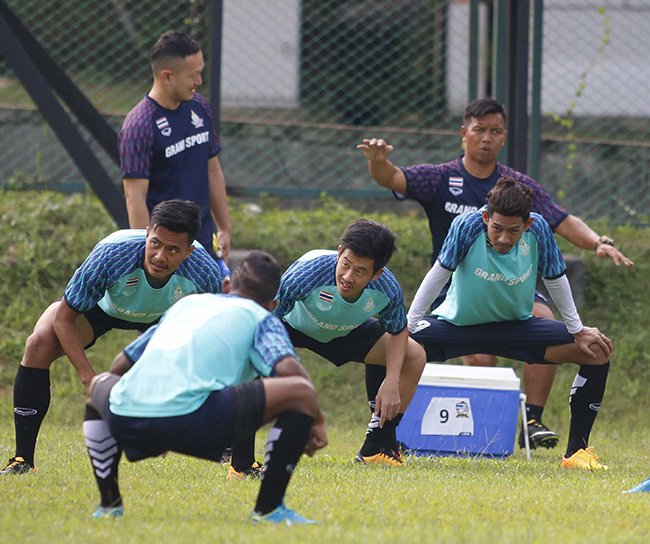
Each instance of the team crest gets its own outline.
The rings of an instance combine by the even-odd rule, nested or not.
[[[461,195],[463,192],[464,181],[462,177],[449,177],[448,184],[449,190],[452,195],[457,196]]]
[[[519,243],[519,252],[522,256],[526,256],[529,254],[530,250],[529,244],[522,238]]]
[[[364,306],[363,311],[367,313],[371,313],[374,310],[375,306],[374,302],[372,298],[369,298],[365,305]]]
[[[191,111],[191,124],[196,128],[202,128],[204,125],[204,120],[199,116],[192,110]]]
[[[156,120],[156,124],[162,134],[167,137],[171,134],[172,130],[166,117],[162,117]]]
[[[172,297],[174,302],[176,302],[182,298],[183,298],[184,294],[180,286],[177,286],[173,293],[173,295]]]
[[[469,408],[470,410],[469,404],[464,400],[460,400],[462,401],[457,402],[455,406],[456,410],[456,417],[459,418],[469,418]]]

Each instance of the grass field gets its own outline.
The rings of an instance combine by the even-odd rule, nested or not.
[[[180,456],[122,464],[121,479],[127,508],[124,520],[90,520],[98,498],[82,438],[83,397],[73,368],[64,358],[52,366],[52,404],[39,439],[36,474],[20,477],[0,478],[0,544],[67,542],[77,543],[257,542],[314,543],[527,542],[648,542],[650,495],[621,493],[650,475],[650,436],[647,431],[649,360],[647,346],[650,258],[650,230],[601,227],[637,262],[633,270],[621,270],[584,253],[587,276],[584,322],[600,327],[613,337],[616,347],[603,406],[591,439],[610,471],[603,474],[565,472],[558,467],[568,428],[567,396],[576,368],[560,367],[543,419],[562,437],[558,450],[534,452],[530,463],[519,449],[507,460],[440,458],[410,458],[402,469],[356,466],[351,459],[362,441],[367,415],[361,366],[349,365],[337,370],[315,357],[300,353],[312,376],[327,417],[330,444],[320,455],[300,463],[287,497],[287,505],[321,522],[318,526],[286,528],[252,526],[246,521],[259,487],[255,482],[226,482],[224,467]],[[42,310],[61,293],[69,277],[95,242],[114,229],[100,205],[90,195],[0,191],[0,272],[3,279],[0,288],[0,463],[14,454],[12,384],[26,338]],[[260,247],[275,253],[286,266],[309,247],[333,247],[341,230],[358,212],[329,201],[312,210],[293,210],[289,221],[282,207],[265,204],[264,213],[249,215],[246,207],[232,201],[233,223],[238,225],[238,247]],[[428,260],[428,240],[423,244],[424,218],[386,214],[377,217],[400,233],[400,250],[391,264],[409,298],[414,292]],[[112,330],[87,353],[96,371],[107,369],[112,358],[133,337],[133,333]],[[266,432],[257,441],[261,453]]]
[[[530,462],[518,448],[508,460],[409,457],[401,469],[356,465],[351,460],[362,439],[366,413],[362,402],[355,408],[337,406],[336,396],[351,394],[338,386],[321,390],[328,419],[330,445],[313,459],[303,458],[288,491],[287,505],[320,522],[317,526],[285,528],[253,526],[246,520],[256,497],[258,482],[227,482],[225,466],[176,455],[134,463],[121,463],[121,480],[127,512],[123,520],[94,520],[89,517],[98,499],[81,433],[82,397],[79,391],[58,398],[55,386],[52,406],[42,432],[37,453],[38,471],[33,475],[0,478],[2,501],[0,542],[98,542],[286,542],[395,542],[648,542],[650,494],[625,495],[621,493],[650,475],[647,453],[650,443],[647,433],[636,432],[644,425],[641,412],[626,419],[624,424],[608,415],[605,404],[591,439],[611,471],[597,474],[565,471],[558,467],[562,449],[535,451]],[[360,368],[353,366],[337,371],[320,362],[306,361],[320,382],[322,372],[336,375],[337,383],[363,394]],[[0,453],[11,456],[13,444],[10,389],[0,392]],[[568,411],[556,397],[557,413],[549,413],[564,442]],[[553,395],[566,398],[572,372],[563,372],[558,378]],[[258,436],[258,459],[266,436],[266,428]]]

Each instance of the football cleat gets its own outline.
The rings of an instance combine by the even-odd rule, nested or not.
[[[544,425],[533,418],[527,421],[525,428],[525,431],[528,433],[530,449],[535,449],[540,447],[545,448],[554,448],[558,443],[558,438],[557,434],[550,430]],[[522,428],[519,435],[518,442],[520,448],[525,448],[524,428]]]
[[[363,455],[361,450],[358,451],[354,458],[355,462],[366,464],[381,464],[396,467],[402,466],[403,462],[400,452],[395,450],[380,447],[378,452],[370,455]]]
[[[25,461],[23,457],[18,456],[10,458],[5,468],[0,471],[0,475],[7,475],[11,474],[15,475],[19,475],[36,472],[36,468],[30,464]]]
[[[314,520],[308,519],[303,517],[293,510],[288,508],[281,503],[277,508],[268,513],[263,515],[253,511],[250,515],[250,518],[254,524],[264,523],[277,524],[283,524],[287,526],[305,524],[313,524],[318,523]]]
[[[238,471],[231,465],[229,466],[227,474],[227,479],[234,479],[238,480],[249,479],[258,479],[262,477],[263,470],[263,466],[259,463],[255,461],[252,466],[242,471]]]
[[[625,493],[630,493],[643,492],[645,493],[650,492],[650,478],[647,479],[636,486],[626,491],[623,492]]]
[[[579,469],[591,471],[605,471],[609,469],[608,465],[601,464],[597,455],[596,455],[593,447],[587,447],[589,448],[579,450],[569,457],[563,456],[561,464],[562,468],[569,469]]]
[[[91,516],[92,518],[113,519],[120,518],[124,516],[124,509],[122,505],[114,507],[105,507],[99,506],[95,512]]]

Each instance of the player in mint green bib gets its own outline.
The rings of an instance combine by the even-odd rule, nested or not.
[[[152,212],[150,226],[146,230],[124,230],[113,233],[98,243],[74,274],[67,286],[62,299],[49,306],[41,316],[26,343],[25,352],[17,373],[14,386],[14,415],[17,452],[0,474],[20,474],[33,471],[35,446],[39,430],[50,404],[50,387],[49,366],[62,355],[67,355],[85,386],[95,374],[84,352],[101,336],[111,329],[130,329],[144,331],[157,322],[160,317],[174,302],[191,293],[220,293],[223,278],[217,264],[200,244],[193,242],[200,227],[199,208],[191,201],[171,200],[159,204]]]
[[[368,400],[373,413],[367,429],[365,441],[355,458],[359,462],[398,466],[403,463],[396,442],[395,430],[414,393],[424,365],[424,353],[418,344],[408,337],[402,291],[398,282],[386,266],[395,248],[395,236],[386,226],[366,219],[356,221],[345,230],[337,251],[314,250],[306,254],[290,266],[283,276],[278,296],[279,305],[275,312],[284,322],[295,346],[309,349],[339,366],[351,361],[386,367],[386,377],[378,391],[373,391]]]
[[[583,326],[574,304],[563,260],[548,223],[539,215],[531,212],[533,196],[529,187],[504,175],[488,194],[486,208],[460,216],[454,220],[436,262],[419,287],[408,314],[409,329],[414,339],[423,344],[431,361],[440,361],[472,353],[484,353],[535,363],[574,363],[580,366],[570,392],[571,421],[566,452],[561,467],[594,470],[606,470],[588,444],[590,433],[604,394],[612,345],[611,341],[597,329]],[[538,272],[542,278],[564,321],[532,317],[533,295]],[[451,285],[444,301],[429,315],[429,309],[451,276]]]

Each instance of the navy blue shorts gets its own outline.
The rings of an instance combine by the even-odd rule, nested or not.
[[[219,461],[227,448],[231,447],[232,443],[251,436],[264,423],[265,397],[264,388],[262,380],[255,380],[211,393],[203,404],[194,412],[179,416],[154,418],[121,416],[108,411],[107,420],[112,433],[124,451],[129,461],[135,461],[149,457],[154,457],[169,451],[215,461]]]
[[[368,353],[386,331],[382,327],[377,319],[370,318],[344,336],[325,343],[316,340],[291,327],[287,322],[283,322],[293,344],[296,348],[305,348],[325,358],[338,367],[348,362],[364,362]]]
[[[124,320],[110,316],[103,311],[97,304],[83,314],[91,326],[94,336],[93,340],[83,348],[87,349],[93,346],[97,339],[112,329],[129,330],[136,330],[143,332],[159,321],[159,320],[149,323],[137,323]]]
[[[419,322],[417,331],[410,336],[424,346],[427,356],[427,361],[443,361],[457,357],[478,353],[489,354],[531,363],[545,363],[544,355],[548,347],[553,345],[574,344],[574,337],[567,330],[563,322],[555,320],[532,317],[526,320],[502,322],[468,326],[457,326],[433,316],[426,316]]]

